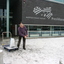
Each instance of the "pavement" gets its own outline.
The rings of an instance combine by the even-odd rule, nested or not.
[[[64,37],[58,37],[56,38],[42,38],[28,39],[26,41],[26,50],[23,50],[22,46],[23,42],[21,39],[21,42],[20,49],[15,51],[11,51],[11,52],[5,50],[2,46],[3,45],[0,45],[0,49],[4,50],[3,51],[3,63],[6,64],[64,64]],[[19,39],[16,39],[16,45],[18,40]]]

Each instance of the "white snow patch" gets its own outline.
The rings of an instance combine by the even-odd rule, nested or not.
[[[31,39],[27,39],[26,42],[26,50],[23,50],[22,48],[22,44],[23,44],[21,40],[21,42],[20,49],[16,51],[14,51],[12,52],[13,51],[9,52],[3,49],[3,54],[4,52],[3,59],[4,63],[7,64],[61,64],[59,63],[61,60],[62,64],[64,64],[64,37],[59,37],[61,38],[57,37],[59,38],[43,38]]]

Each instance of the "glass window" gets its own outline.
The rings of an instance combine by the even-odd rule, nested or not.
[[[50,26],[42,26],[42,30],[48,30],[49,31],[50,30]]]
[[[5,8],[4,12],[4,16],[7,16],[7,10]]]
[[[49,1],[55,2],[64,3],[64,0],[46,0]]]
[[[37,31],[41,30],[41,26],[29,26],[29,30],[33,31]]]
[[[0,9],[0,16],[3,16],[3,9]]]
[[[61,31],[64,30],[64,27],[61,27]]]
[[[62,2],[62,0],[61,0],[55,0],[53,1]]]
[[[60,30],[61,29],[60,26],[56,26],[55,25],[54,30]]]
[[[32,31],[39,31],[48,30],[49,31],[50,30],[50,26],[29,26],[29,30]]]

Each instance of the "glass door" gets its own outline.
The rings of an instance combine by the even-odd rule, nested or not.
[[[0,37],[3,31],[4,33],[6,30],[6,9],[0,9]]]

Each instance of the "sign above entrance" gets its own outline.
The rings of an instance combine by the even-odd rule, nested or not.
[[[39,0],[26,0],[26,1],[25,5],[23,2],[22,5],[22,11],[23,9],[22,14],[22,22],[25,24],[36,24],[49,25],[64,25],[64,5],[62,4],[52,2]]]

